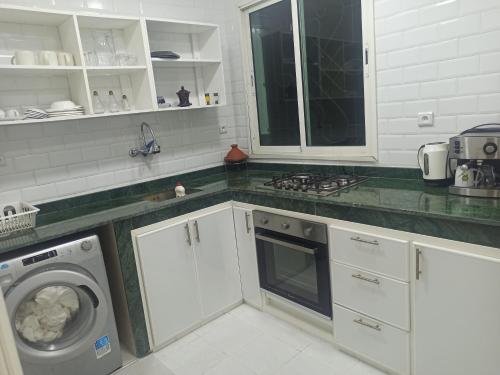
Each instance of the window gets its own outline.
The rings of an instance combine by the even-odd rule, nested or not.
[[[377,156],[377,136],[376,125],[373,38],[373,21],[372,0],[268,0],[243,9],[243,27],[246,32],[245,59],[248,79],[247,92],[250,110],[250,125],[252,152],[255,156],[309,158],[340,160],[375,160]]]

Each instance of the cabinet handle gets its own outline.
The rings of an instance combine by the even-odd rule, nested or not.
[[[196,237],[195,237],[197,242],[200,242],[200,236],[198,224],[197,220],[195,221],[194,222],[194,226],[196,233]]]
[[[376,324],[374,325],[364,321],[362,318],[358,318],[360,319],[354,319],[353,322],[360,325],[367,327],[380,332],[382,329],[380,325],[378,324]]]
[[[375,278],[374,279],[368,278],[360,274],[353,274],[352,277],[357,279],[371,283],[378,285],[380,285],[380,283],[379,279]]]
[[[369,244],[377,246],[379,245],[379,242],[377,240],[371,241],[362,239],[362,238],[358,236],[356,237],[351,237],[351,240],[354,241]]]
[[[189,226],[187,223],[184,228],[185,228],[186,235],[186,239],[187,243],[191,246],[192,244],[190,232]]]
[[[246,228],[248,234],[249,233],[251,232],[250,221],[250,213],[246,212],[245,213]]]
[[[422,273],[420,266],[420,262],[422,254],[422,252],[421,250],[417,248],[416,251],[416,280],[420,280],[420,276]]]

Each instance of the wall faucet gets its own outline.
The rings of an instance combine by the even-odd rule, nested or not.
[[[134,148],[130,149],[129,154],[131,157],[135,157],[141,153],[145,158],[148,154],[149,155],[160,153],[161,149],[158,143],[154,133],[150,125],[145,122],[141,123],[141,131],[143,142],[143,146],[139,148]],[[147,143],[144,131],[146,126],[149,131],[152,138]]]

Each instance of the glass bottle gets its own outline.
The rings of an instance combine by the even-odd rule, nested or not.
[[[93,91],[93,109],[95,114],[101,114],[105,112],[105,108],[102,102],[99,97],[99,95],[97,91]]]
[[[130,111],[131,109],[128,99],[126,95],[122,95],[122,107],[124,111]]]
[[[120,111],[120,107],[118,102],[112,90],[110,90],[109,93],[108,104],[108,108],[109,112],[114,113],[118,112]]]

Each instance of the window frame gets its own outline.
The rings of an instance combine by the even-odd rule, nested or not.
[[[365,126],[366,146],[307,146],[306,137],[303,82],[298,7],[298,0],[291,0],[294,48],[297,90],[300,138],[300,146],[261,146],[260,143],[257,101],[254,83],[254,70],[250,23],[250,13],[267,7],[284,0],[255,0],[246,2],[240,6],[241,16],[241,40],[245,87],[245,92],[248,106],[250,147],[252,158],[274,158],[305,159],[351,161],[376,161],[378,157],[378,144],[375,53],[373,0],[361,0],[362,12],[362,30],[363,46]]]

